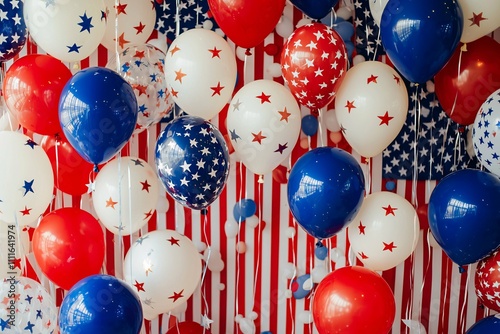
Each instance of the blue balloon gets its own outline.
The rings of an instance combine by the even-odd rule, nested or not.
[[[475,263],[493,252],[500,244],[500,207],[499,203],[500,193],[500,179],[495,175],[484,171],[473,169],[466,169],[451,173],[442,179],[437,185],[431,194],[428,205],[428,211],[429,225],[432,233],[438,243],[452,261],[460,265]]]
[[[308,296],[310,293],[312,289],[312,280],[310,275],[309,274],[305,274],[303,275],[298,277],[292,281],[292,293],[294,298],[297,299],[302,299]]]
[[[0,31],[0,35],[2,35],[6,38],[0,44],[0,62],[7,61],[11,59],[19,53],[25,45],[27,38],[27,30],[23,14],[24,1],[2,1],[0,4],[0,11],[5,15],[1,18]]]
[[[344,20],[339,20],[337,19],[336,23],[333,24],[333,29],[340,35],[344,42],[351,41],[351,39],[354,34],[354,27],[352,23]]]
[[[59,317],[59,325],[62,333],[69,334],[91,333],[96,334],[114,333],[131,334],[136,334],[140,332],[143,321],[143,312],[141,303],[138,296],[127,283],[113,276],[105,275],[92,275],[81,280],[73,286],[63,300],[60,308]]]
[[[500,319],[498,315],[493,315],[486,317],[478,321],[471,327],[466,331],[466,334],[483,334],[500,333]]]
[[[200,117],[186,115],[173,119],[160,134],[156,143],[156,156],[155,162],[159,177],[168,193],[179,203],[192,209],[203,210],[218,198],[226,183],[229,173],[229,154],[226,142],[218,129],[209,122]]]
[[[301,127],[303,132],[308,136],[313,136],[317,133],[318,129],[319,123],[316,117],[312,115],[309,114],[304,116],[301,121]]]
[[[390,60],[406,79],[414,83],[424,83],[433,78],[436,73],[440,71],[452,56],[460,40],[463,27],[463,13],[457,0],[399,0],[399,6],[392,6],[390,2],[385,7],[381,17],[380,29],[382,44]]]
[[[256,204],[254,200],[245,198],[236,203],[233,208],[233,215],[235,219],[237,222],[241,222],[248,218],[252,216],[256,213]]]
[[[364,197],[365,187],[365,182],[362,169],[354,157],[347,152],[339,148],[321,147],[309,151],[300,157],[292,167],[289,177],[287,189],[288,202],[292,213],[300,226],[311,236],[321,239],[329,238],[336,234],[352,220],[360,209]]]
[[[355,46],[354,45],[351,41],[348,41],[344,43],[346,48],[346,52],[347,52],[349,58],[352,58]]]
[[[321,242],[318,242],[316,245],[315,251],[315,255],[318,260],[324,261],[328,254],[328,248],[324,246]]]
[[[87,161],[96,165],[107,162],[119,152],[130,138],[136,126],[138,111],[137,100],[132,87],[116,72],[110,69],[101,67],[90,67],[76,73],[66,84],[62,91],[59,102],[59,120],[65,136],[78,153]]]
[[[338,0],[291,0],[291,3],[305,14],[311,18],[319,20],[329,14],[335,5],[337,4]]]

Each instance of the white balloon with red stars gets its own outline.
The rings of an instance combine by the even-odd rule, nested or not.
[[[201,117],[206,120],[210,120],[219,113],[232,97],[236,81],[237,73],[236,59],[233,51],[226,40],[211,30],[200,28],[196,28],[185,31],[174,40],[168,49],[165,62],[165,74],[168,87],[175,103],[188,114]]]
[[[356,217],[350,224],[348,228],[348,236],[352,249],[360,261],[368,268],[377,271],[382,271],[390,269],[401,263],[412,254],[418,242],[420,226],[417,213],[413,206],[404,198],[398,194],[386,191],[380,191],[368,195],[364,200],[360,210]]]
[[[117,6],[115,0],[105,0],[107,20],[106,30],[100,44],[105,46],[109,51],[120,51],[132,45],[138,45],[146,43],[154,29],[156,21],[156,13],[154,5],[151,0],[119,0]]]
[[[310,23],[296,29],[289,37],[285,43],[281,58],[282,75],[288,87],[300,104],[311,109],[317,109],[327,106],[334,98],[337,90],[347,69],[348,59],[344,42],[335,30],[321,23]]]
[[[393,68],[379,61],[367,61],[356,65],[348,70],[338,91],[335,101],[336,116],[344,137],[353,149],[365,157],[373,157],[379,154],[394,140],[401,130],[407,118],[409,101],[406,87],[401,77]]]
[[[140,237],[130,248],[125,258],[124,265],[124,273],[125,281],[130,284],[139,295],[145,314],[151,317],[155,314],[161,314],[169,312],[185,302],[193,293],[201,280],[202,266],[201,256],[196,247],[190,239],[173,230],[155,230]]]

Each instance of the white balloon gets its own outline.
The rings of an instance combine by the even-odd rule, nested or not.
[[[209,120],[218,114],[231,98],[235,86],[237,74],[237,68],[235,56],[227,41],[213,31],[201,28],[187,30],[181,34],[173,41],[168,50],[165,62],[165,73],[167,84],[176,104],[188,114]]]
[[[350,8],[347,6],[341,6],[336,12],[337,16],[345,20],[347,20],[351,18],[353,14],[351,8]],[[370,2],[372,2],[371,0]]]
[[[256,228],[258,225],[260,221],[258,217],[255,215],[253,215],[245,219],[245,224],[252,228]]]
[[[328,273],[324,266],[317,266],[315,267],[314,267],[311,273],[312,282],[315,283],[320,283],[323,279]]]
[[[231,239],[236,237],[238,235],[239,229],[239,225],[234,219],[230,218],[226,221],[226,222],[224,226],[224,230],[227,238]]]
[[[241,61],[245,61],[246,55],[246,51],[247,49],[240,47],[236,47],[235,53],[236,53],[237,58]]]
[[[166,36],[162,35],[160,34],[162,33],[157,33],[162,37],[148,40],[147,43],[155,47],[161,51],[165,54],[167,53],[168,47]]]
[[[30,243],[28,230],[25,228],[17,227],[13,224],[7,224],[3,222],[0,222],[0,245],[6,249],[9,248],[9,252],[0,252],[0,278],[10,277],[10,275],[21,276],[23,267],[23,260],[30,251]],[[10,252],[11,248],[14,252]]]
[[[294,29],[292,21],[288,17],[284,16],[282,16],[275,28],[276,33],[281,37],[285,39],[286,39],[293,33]]]
[[[157,175],[151,166],[145,161],[135,157],[126,156],[116,158],[107,163],[99,172],[95,180],[95,189],[92,196],[93,203],[97,216],[102,224],[110,231],[115,234],[128,235],[135,233],[147,223],[155,211],[159,192],[159,184]]]
[[[2,105],[0,111],[1,116],[0,117],[0,131],[15,131],[19,129],[20,124],[15,115],[9,111],[6,107]],[[3,110],[3,113],[1,113],[1,110]]]
[[[256,174],[263,175],[271,171],[287,158],[294,146],[300,133],[301,116],[299,107],[291,92],[281,84],[271,80],[257,80],[246,84],[235,95],[231,101],[227,118],[227,125],[231,140],[236,153],[247,168]]]
[[[281,69],[281,64],[277,63],[272,63],[267,67],[266,72],[270,75],[275,78],[281,77],[282,74]]]
[[[363,55],[357,54],[359,55],[354,56],[353,59],[353,64],[354,66],[365,61],[366,61],[366,60]]]
[[[103,0],[56,0],[52,1],[38,0],[26,0],[24,3],[24,19],[31,38],[46,52],[52,56],[62,61],[73,62],[81,60],[87,57],[97,49],[104,35],[106,27],[106,7]]]
[[[328,109],[325,114],[324,112],[323,119],[324,121],[327,129],[332,132],[337,132],[341,130],[341,129],[338,123],[336,114],[334,109]]]
[[[46,152],[32,140],[22,133],[9,131],[0,131],[0,155],[3,159],[0,165],[0,221],[21,226],[30,224],[37,220],[40,215],[44,213],[53,198],[54,180],[52,166]]]
[[[383,12],[389,0],[370,0],[369,2],[369,6],[371,14],[375,22],[379,27],[381,22]]]
[[[301,312],[300,310],[298,317],[301,322],[305,324],[311,324],[313,320],[312,314],[311,311],[306,310],[302,310]]]
[[[352,249],[364,266],[375,271],[381,271],[393,268],[408,258],[415,249],[418,242],[420,227],[416,210],[406,199],[397,194],[386,191],[371,193],[364,200],[361,208],[355,219],[351,222],[348,228],[348,235]]]
[[[120,0],[118,5],[115,9],[115,0],[105,0],[105,4],[107,8],[107,19],[108,23],[103,37],[100,43],[110,51],[121,50],[125,49],[131,45],[137,45],[146,43],[154,29],[156,21],[156,11],[150,0]]]
[[[344,137],[353,149],[365,157],[373,157],[381,153],[394,139],[398,135],[406,120],[408,109],[408,96],[406,86],[397,72],[391,67],[379,61],[365,61],[353,67],[348,70],[338,91],[335,101],[335,108],[338,122],[341,127]]]
[[[169,209],[169,202],[165,195],[166,194],[161,194],[158,198],[158,199],[156,207],[156,211],[159,213],[166,213]]]
[[[410,330],[409,334],[427,334],[425,327],[424,328],[423,324],[416,320],[404,319],[402,321]]]
[[[202,271],[202,263],[200,255],[191,240],[175,231],[171,230],[156,230],[146,234],[137,240],[130,248],[124,260],[124,280],[136,289],[141,300],[143,308],[147,314],[160,314],[168,312],[185,302],[193,293],[199,284]]]
[[[496,0],[483,0],[479,1],[475,0],[457,0],[462,10],[464,23],[461,38],[461,43],[468,43],[476,40],[484,36],[500,27],[500,1]]]
[[[286,263],[284,266],[284,275],[287,279],[291,279],[296,276],[296,268],[294,264],[292,263]]]

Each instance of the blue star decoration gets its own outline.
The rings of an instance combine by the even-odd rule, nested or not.
[[[369,8],[369,0],[355,0],[354,4],[355,12],[354,18],[355,34],[355,47],[357,55],[362,55],[367,60],[375,60],[379,57],[386,54],[382,45],[378,26],[374,20]]]
[[[77,46],[75,42],[73,45],[69,46],[67,46],[68,50],[68,53],[74,52],[79,53],[79,50],[82,46],[83,45]]]
[[[87,15],[85,11],[83,15],[84,16],[79,16],[82,21],[79,23],[77,24],[81,26],[81,28],[80,32],[87,30],[89,34],[90,33],[90,29],[94,27],[91,23],[92,19],[92,17],[87,17]]]
[[[37,143],[30,139],[28,139],[25,144],[26,145],[30,147],[31,149],[35,149],[33,148],[38,145]]]
[[[5,320],[0,318],[0,329],[2,332],[6,330],[4,329],[10,329],[11,327],[8,322],[8,321]]]
[[[35,324],[30,322],[29,320],[27,323],[27,326],[23,329],[26,331],[30,331],[28,332],[33,333],[33,328],[35,325]]]
[[[30,180],[32,181],[28,181],[24,180],[24,184],[22,188],[24,189],[24,192],[23,197],[26,196],[27,193],[30,192],[34,193],[33,187],[34,179]]]

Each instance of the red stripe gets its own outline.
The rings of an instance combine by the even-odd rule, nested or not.
[[[429,328],[429,320],[431,308],[431,294],[433,281],[432,276],[432,250],[429,245],[427,236],[426,235],[427,232],[424,232],[423,249],[423,268],[422,297],[422,301],[420,321],[425,328]]]
[[[222,259],[227,259],[227,238],[225,234],[224,227],[225,223],[227,220],[227,185],[222,192],[219,197],[219,204],[220,226],[220,232],[218,236],[219,240],[218,239]],[[224,287],[219,294],[220,301],[220,305],[225,305],[226,309],[227,308],[231,307],[227,301],[227,278],[228,274],[226,265],[220,274],[220,282]],[[218,312],[219,328],[219,333],[227,333],[226,325],[227,319],[226,312]]]
[[[108,230],[106,228],[105,233],[106,257],[106,270],[108,275],[115,275],[114,249],[115,248],[114,241],[114,234]]]
[[[287,298],[286,320],[286,324],[285,333],[291,333],[295,332],[294,322],[295,318],[296,310],[296,305],[294,298]],[[294,237],[288,239],[288,263],[296,263],[297,246],[298,236],[296,232]],[[294,221],[292,215],[290,212],[289,217],[289,226],[293,226],[300,229]],[[290,280],[287,280],[287,290],[290,285]]]
[[[212,304],[211,296],[212,298],[212,276],[209,271],[207,271],[204,280],[202,288],[201,286],[201,291],[203,294],[205,299],[202,298],[201,302],[201,306],[202,314],[206,314],[212,319],[211,309],[210,305]],[[200,215],[200,223],[201,241],[205,243],[208,247],[212,245],[211,229],[210,228],[212,222],[210,213],[211,211],[211,207],[208,207],[205,214]],[[207,305],[205,305],[205,300],[206,300]]]
[[[450,260],[443,254],[442,269],[442,281],[441,279],[442,288],[440,292],[440,301],[441,301],[439,314],[438,331],[440,333],[448,333],[448,317],[450,305],[449,304],[451,285],[451,276],[452,264]]]
[[[192,240],[192,211],[185,207],[183,208],[184,214],[184,221],[185,225],[184,230],[184,235],[191,240]],[[187,309],[185,314],[187,320],[194,320],[193,315],[194,317],[193,308],[193,299],[194,298],[190,297],[187,302]]]
[[[460,275],[460,287],[458,304],[459,310],[458,308],[457,327],[457,332],[461,333],[465,333],[466,328],[467,310],[468,291],[466,289],[467,285],[466,285],[468,277],[468,272],[466,271]],[[467,267],[467,270],[470,270],[470,267]]]
[[[279,265],[280,243],[280,210],[272,210],[271,215],[270,230],[271,228],[271,245],[270,254],[271,258],[270,279],[270,293],[269,314],[270,326],[269,331],[273,333],[277,333],[278,317],[278,308],[281,303],[281,298],[284,297],[280,295],[279,278]],[[280,183],[272,181],[272,203],[281,203]],[[282,227],[286,229],[286,225]]]

